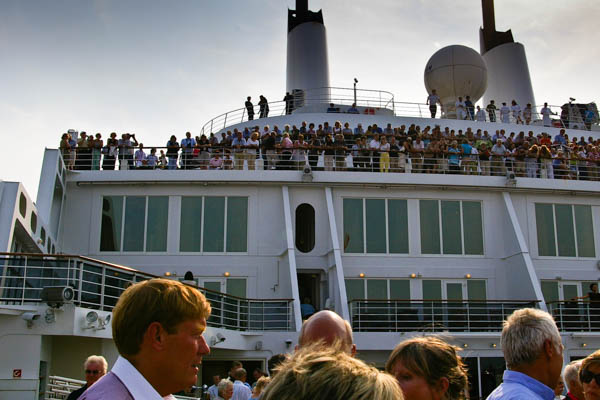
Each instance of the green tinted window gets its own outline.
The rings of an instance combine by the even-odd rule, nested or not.
[[[121,236],[123,207],[123,196],[104,196],[102,199],[102,212],[100,246],[100,251],[120,251],[121,245]]]
[[[420,200],[420,220],[421,242],[421,252],[424,254],[440,254],[440,235],[439,216],[438,201],[434,200]]]
[[[148,204],[147,232],[146,241],[146,250],[150,252],[163,252],[167,250],[168,215],[169,198],[165,195],[160,197],[148,197]]]
[[[469,279],[467,282],[468,300],[486,300],[487,296],[486,293],[486,280],[481,280]]]
[[[428,300],[437,300],[442,299],[441,280],[423,280],[422,283],[423,295],[423,299]]]
[[[578,296],[578,285],[576,284],[563,284],[563,299],[566,300],[572,299]]]
[[[367,253],[386,253],[386,230],[385,207],[385,200],[381,199],[366,199],[366,229],[367,249]]]
[[[146,197],[136,196],[130,196],[126,197],[125,214],[125,220],[123,244],[123,251],[144,251],[144,237],[145,227]]]
[[[390,293],[389,298],[395,300],[407,300],[411,299],[410,292],[410,284],[409,280],[389,280],[389,289]]]
[[[226,282],[227,289],[226,287],[227,294],[243,298],[246,298],[246,279],[236,278],[228,278]]]
[[[388,223],[389,245],[389,252],[394,253],[407,254],[409,250],[408,221],[407,200],[388,200]]]
[[[443,254],[462,254],[462,239],[461,226],[460,205],[460,201],[441,201],[442,219],[442,227],[443,249]]]
[[[203,238],[203,252],[224,252],[224,231],[225,209],[225,197],[204,197],[204,215]]]
[[[549,281],[541,281],[541,287],[545,302],[547,303],[550,302],[558,301],[559,299],[559,295],[558,284],[557,282]]]
[[[387,299],[387,280],[383,279],[367,279],[367,299]]]
[[[202,227],[201,223],[202,219],[202,197],[182,197],[181,200],[180,236],[180,251],[185,252],[200,252],[201,238],[201,231]]]
[[[577,235],[577,248],[579,257],[595,257],[594,236],[591,206],[583,206],[577,205],[574,206],[576,231]]]
[[[539,203],[535,205],[536,217],[536,223],[538,243],[538,252],[540,256],[556,256],[555,234],[554,225],[554,216],[552,204],[543,204]]]
[[[350,301],[357,299],[365,299],[364,280],[360,279],[345,279],[346,288],[347,300]]]
[[[247,252],[247,221],[248,197],[227,197],[227,252]]]
[[[558,255],[561,256],[576,257],[576,252],[572,205],[555,204],[555,210],[556,226],[558,250]]]
[[[344,251],[348,253],[364,253],[363,227],[363,199],[344,199],[343,204],[344,244]]]
[[[484,255],[483,246],[483,232],[482,223],[481,202],[476,202],[462,201],[462,210],[464,241],[464,248],[465,254],[476,255]]]

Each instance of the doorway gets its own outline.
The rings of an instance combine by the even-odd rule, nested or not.
[[[297,274],[300,304],[309,304],[313,306],[315,311],[319,311],[321,307],[320,284],[320,273],[314,272],[303,272]],[[303,312],[303,320],[306,316],[310,316],[306,312],[306,308]]]
[[[236,360],[241,361],[245,370],[246,370],[247,374],[246,382],[252,385],[256,380],[253,375],[253,371],[257,368],[264,372],[265,370],[264,362],[260,360],[248,360],[231,358],[230,360],[208,360],[204,359],[202,362],[202,368],[200,385],[206,385],[210,386],[214,383],[212,377],[218,373],[222,379],[227,378],[232,362]]]

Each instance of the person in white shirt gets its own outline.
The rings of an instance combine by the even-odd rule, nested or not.
[[[147,166],[152,169],[155,169],[158,164],[158,158],[156,155],[156,148],[151,148],[150,154],[148,155],[146,159],[147,161]]]
[[[207,392],[210,396],[210,400],[215,400],[219,398],[218,389],[218,385],[221,380],[221,379],[220,375],[215,375],[211,378],[213,378],[213,385],[208,388]]]
[[[458,99],[455,103],[456,113],[457,119],[462,120],[466,119],[466,106],[464,101],[463,101],[462,97],[458,97]]]
[[[427,104],[429,105],[429,109],[431,114],[431,118],[435,118],[436,117],[437,109],[437,104],[439,103],[441,108],[442,105],[439,97],[437,94],[435,89],[433,89],[431,93],[428,97],[426,103]]]
[[[120,355],[110,372],[84,392],[79,400],[149,400],[176,399],[171,394],[187,389],[196,384],[202,357],[211,352],[203,336],[211,310],[210,304],[202,293],[195,288],[173,280],[156,278],[133,284],[122,293],[113,311],[111,323],[115,345]]]
[[[233,376],[235,379],[233,386],[233,393],[232,400],[249,400],[252,394],[251,390],[245,384],[247,373],[244,368],[238,368],[233,372]]]
[[[486,122],[486,111],[480,108],[480,106],[477,106],[476,119],[477,121],[482,122]]]
[[[506,104],[506,102],[503,102],[500,111],[501,122],[504,123],[509,123],[510,109]]]
[[[521,108],[514,99],[513,101],[512,99],[511,112],[514,120],[516,124],[523,124],[523,121],[521,117]]]
[[[137,168],[143,167],[146,163],[146,155],[143,149],[143,143],[140,143],[139,146],[138,150],[136,150],[134,157],[136,169]]]
[[[550,108],[548,107],[548,103],[544,103],[544,107],[542,108],[540,113],[541,113],[543,120],[543,124],[544,126],[549,127],[552,125],[551,120],[551,115],[556,115],[558,114],[552,112]]]

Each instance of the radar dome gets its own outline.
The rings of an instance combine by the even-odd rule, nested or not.
[[[425,86],[428,93],[436,89],[446,114],[450,113],[454,115],[454,105],[458,97],[470,96],[473,104],[482,97],[487,87],[487,68],[484,60],[478,52],[468,47],[460,45],[452,45],[443,48],[436,52],[427,62],[424,75]]]

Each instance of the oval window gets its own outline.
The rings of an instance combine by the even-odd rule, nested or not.
[[[296,211],[295,240],[297,249],[303,253],[307,253],[313,250],[315,245],[315,209],[309,204],[303,203],[297,207]]]
[[[33,211],[30,216],[30,224],[31,230],[34,234],[37,230],[37,216]]]
[[[19,210],[22,217],[25,218],[27,209],[27,200],[24,194],[22,193],[20,194],[19,205]]]

